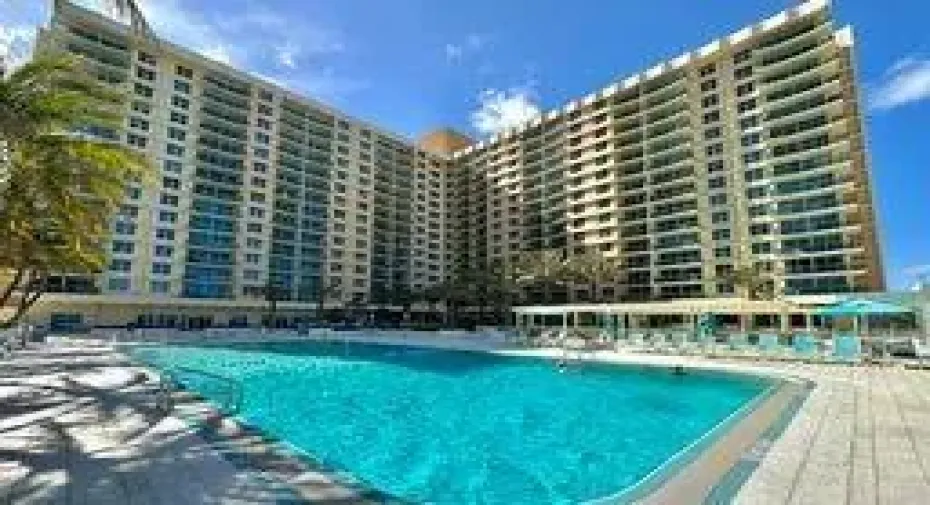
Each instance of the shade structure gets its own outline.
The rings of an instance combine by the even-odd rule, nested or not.
[[[820,315],[838,317],[849,317],[871,315],[889,315],[911,313],[913,309],[878,300],[858,299],[849,299],[817,309],[816,314]]]

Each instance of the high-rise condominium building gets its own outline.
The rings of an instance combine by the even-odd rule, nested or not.
[[[101,291],[112,300],[146,301],[126,314],[152,319],[156,304],[195,307],[192,299],[223,299],[231,320],[242,320],[273,291],[276,298],[311,307],[322,295],[331,303],[380,303],[403,291],[417,291],[463,272],[509,262],[523,251],[558,250],[569,256],[594,251],[621,259],[617,282],[601,285],[604,297],[621,300],[732,296],[735,287],[726,280],[731,270],[752,268],[786,294],[879,290],[883,283],[853,63],[851,30],[834,28],[827,1],[813,0],[616,83],[478,144],[450,130],[438,130],[416,143],[350,117],[320,103],[167,42],[134,35],[127,27],[61,1],[41,36],[41,46],[62,48],[85,57],[100,79],[131,92],[123,130],[102,133],[152,155],[160,175],[151,185],[134,185],[114,222],[109,269],[96,278],[63,276],[55,289],[72,293]],[[563,295],[583,300],[591,294],[579,287]]]

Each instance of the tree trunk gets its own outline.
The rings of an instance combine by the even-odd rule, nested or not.
[[[44,274],[33,271],[28,273],[29,280],[22,287],[18,304],[14,314],[7,320],[0,322],[0,327],[5,328],[9,328],[18,323],[25,314],[37,301],[45,291],[47,287],[47,278]]]

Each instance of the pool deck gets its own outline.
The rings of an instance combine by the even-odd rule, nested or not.
[[[223,437],[209,437],[180,418],[157,414],[150,404],[153,383],[135,381],[142,370],[126,362],[105,346],[84,349],[48,346],[18,353],[13,358],[0,362],[0,504],[78,504],[309,503],[354,504],[376,502],[312,469],[291,467],[264,454],[256,436],[222,428]],[[813,381],[814,386],[801,408],[773,444],[753,445],[732,458],[756,468],[745,481],[737,483],[733,504],[926,504],[930,495],[930,372],[895,368],[727,360],[611,352],[588,354],[587,359],[609,362],[694,367],[776,375]],[[377,339],[382,342],[492,351],[525,355],[558,357],[560,350],[502,350],[499,343],[435,339]],[[642,503],[715,503],[717,488],[693,480],[684,495],[662,488]],[[192,400],[176,407],[175,414],[188,419],[204,405]]]
[[[267,453],[268,444],[259,437],[223,422],[195,427],[181,419],[208,419],[202,402],[179,396],[171,416],[162,415],[155,407],[154,380],[139,381],[145,371],[127,362],[110,348],[46,347],[17,352],[14,358],[0,361],[0,505],[52,504],[57,505],[111,505],[280,504],[312,503],[341,504],[375,503],[355,490],[334,482],[329,476]]]

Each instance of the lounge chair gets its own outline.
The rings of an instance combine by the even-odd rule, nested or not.
[[[862,358],[862,343],[860,337],[853,335],[839,335],[834,338],[831,361],[854,364],[860,362]]]
[[[758,335],[758,347],[762,356],[771,359],[780,359],[784,358],[784,349],[779,342],[779,338],[777,334],[766,333]]]
[[[627,341],[628,344],[632,349],[641,351],[646,349],[647,333],[639,331],[634,331],[629,333]]]
[[[792,346],[794,357],[807,361],[813,361],[820,357],[818,350],[817,342],[814,336],[810,334],[805,333],[801,334],[795,335]]]
[[[724,356],[739,358],[751,357],[749,345],[749,339],[747,334],[741,333],[733,333],[728,335],[726,345],[723,352]]]
[[[917,338],[913,338],[911,342],[915,355],[918,361],[918,366],[922,369],[924,366],[924,361],[930,358],[930,344],[921,342],[921,340]]]

